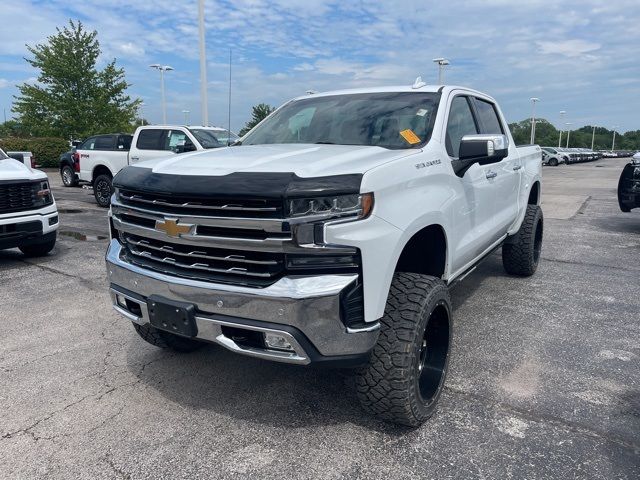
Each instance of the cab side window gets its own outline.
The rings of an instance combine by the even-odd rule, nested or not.
[[[77,150],[94,150],[97,137],[90,137],[77,147]]]
[[[504,131],[500,122],[494,105],[486,101],[474,97],[474,101],[478,118],[481,128],[483,134],[504,134]]]
[[[136,144],[136,148],[143,150],[160,150],[164,149],[162,144],[167,135],[168,131],[161,129],[144,129],[139,132],[138,137]]]
[[[115,147],[115,137],[111,135],[104,135],[96,137],[94,148],[96,150],[113,150]]]
[[[182,147],[184,149],[193,149],[193,143],[186,133],[182,131],[178,130],[170,130],[167,135],[165,139],[164,150],[169,150],[174,152],[174,153],[178,152],[178,147]]]
[[[479,132],[467,97],[463,96],[458,96],[453,99],[449,113],[446,132],[446,145],[447,153],[452,157],[459,157],[460,142],[465,135],[478,134]]]

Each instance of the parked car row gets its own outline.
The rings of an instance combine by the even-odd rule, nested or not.
[[[59,168],[63,184],[68,187],[76,186],[81,182],[92,185],[96,202],[103,207],[108,207],[113,190],[112,179],[120,170],[126,166],[147,160],[188,152],[227,146],[237,140],[238,136],[228,130],[217,127],[171,126],[141,126],[132,134],[108,134],[89,137],[76,147],[61,155]]]
[[[634,155],[634,151],[622,150],[618,150],[620,151],[601,151],[602,156],[606,158],[625,158],[630,157]]]
[[[584,148],[573,148],[551,147],[542,147],[543,155],[543,164],[546,165],[557,166],[562,163],[573,163],[593,161],[603,157],[602,152],[596,152],[590,149]]]

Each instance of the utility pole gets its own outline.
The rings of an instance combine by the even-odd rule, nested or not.
[[[202,119],[202,126],[209,126],[208,115],[207,77],[206,53],[205,46],[205,32],[204,9],[204,0],[199,0],[198,3],[199,23],[198,21],[199,29],[199,42],[200,64],[201,101]]]
[[[619,127],[617,126],[613,126],[613,138],[611,151],[613,152],[615,148],[615,143],[616,131],[615,129]]]
[[[531,131],[530,144],[534,145],[535,141],[535,132],[536,126],[535,113],[535,109],[536,101],[537,103],[540,99],[536,97],[535,97],[530,98],[532,105],[531,126]]]
[[[596,128],[597,127],[593,126],[592,136],[591,149],[593,152],[594,146],[595,134],[595,130]]]
[[[561,147],[562,135],[562,124],[564,117],[564,115],[567,113],[564,110],[559,112],[560,114],[561,126],[559,134],[559,141],[558,145],[559,149]]]
[[[443,58],[436,58],[432,61],[438,64],[438,83],[439,85],[443,85],[444,79],[444,67],[451,64],[450,63],[448,59]]]
[[[153,64],[149,66],[160,71],[161,85],[161,97],[163,120],[163,124],[167,125],[166,106],[165,94],[164,75],[164,71],[170,71],[174,70],[173,67],[167,65]]]
[[[569,126],[571,125],[571,122],[568,122],[564,124],[567,126],[567,133],[566,148],[569,148],[569,144],[570,132]]]

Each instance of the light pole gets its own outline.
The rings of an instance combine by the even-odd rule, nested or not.
[[[613,152],[615,148],[615,144],[616,130],[614,129],[618,128],[618,126],[614,126],[612,127],[613,131],[613,138],[611,151]]]
[[[208,126],[208,110],[207,87],[207,67],[206,62],[205,39],[204,3],[204,0],[199,0],[198,5],[198,10],[199,42],[200,64],[201,101],[202,119],[202,126]]]
[[[145,105],[144,103],[140,103],[139,106],[139,107],[140,124],[143,126],[144,126],[144,115],[143,108]]]
[[[163,124],[167,124],[166,111],[165,93],[164,78],[164,71],[170,71],[174,70],[173,67],[167,65],[153,64],[148,67],[156,69],[160,71],[161,85],[161,98],[163,118]]]
[[[188,110],[182,110],[182,112],[184,115],[184,123],[185,125],[189,125],[189,117],[190,111]]]
[[[444,67],[451,64],[450,63],[448,59],[443,58],[434,58],[433,62],[438,64],[438,85],[442,85],[444,81]]]
[[[565,124],[567,128],[567,133],[566,148],[569,148],[569,144],[570,132],[569,126],[573,123],[569,122],[566,122]]]
[[[596,126],[593,126],[592,135],[591,149],[593,152],[594,146],[595,134]]]
[[[562,133],[562,122],[566,113],[564,110],[559,112],[560,114],[560,118],[561,126],[559,134],[559,141],[558,145],[559,149],[561,147]]]
[[[535,108],[536,102],[540,101],[540,99],[536,97],[533,97],[529,99],[532,103],[531,127],[531,135],[530,144],[534,145],[535,141],[535,131],[536,127],[535,112]]]

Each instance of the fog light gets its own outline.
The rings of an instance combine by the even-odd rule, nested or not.
[[[280,335],[272,333],[264,333],[264,340],[267,347],[271,349],[279,350],[294,351],[293,347],[286,338]]]

